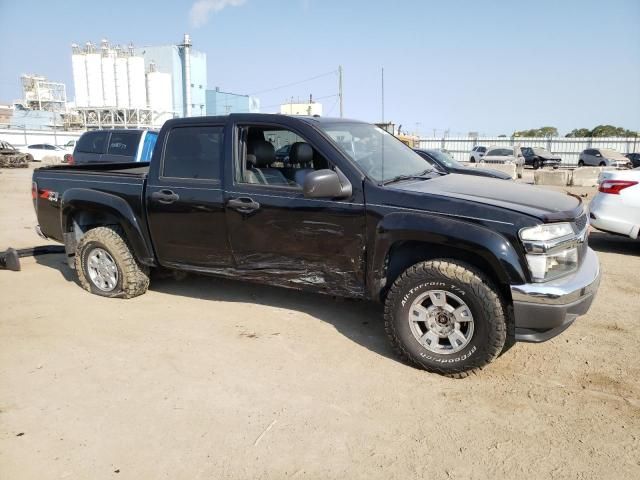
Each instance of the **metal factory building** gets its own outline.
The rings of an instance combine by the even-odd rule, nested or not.
[[[207,76],[207,63],[206,54],[192,49],[190,36],[185,34],[182,44],[176,45],[154,46],[143,47],[134,49],[134,53],[144,59],[144,64],[147,71],[155,71],[171,75],[172,85],[172,109],[176,117],[197,116],[203,116],[207,114],[206,96]]]
[[[208,115],[226,115],[232,113],[258,113],[260,109],[259,99],[255,97],[247,95],[243,95],[227,92],[223,92],[217,87],[213,90],[206,90],[206,110]]]

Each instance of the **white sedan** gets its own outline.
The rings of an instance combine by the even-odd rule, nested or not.
[[[33,144],[26,147],[20,148],[20,151],[28,155],[30,161],[44,161],[42,160],[57,162],[63,162],[65,155],[69,153],[64,148],[49,144]]]
[[[627,236],[633,239],[638,239],[640,227],[640,167],[632,170],[603,171],[600,176],[598,192],[590,204],[590,222],[593,227],[606,232]]]

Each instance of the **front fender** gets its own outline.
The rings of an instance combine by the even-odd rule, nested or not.
[[[392,247],[399,242],[410,241],[445,247],[448,249],[461,250],[469,254],[480,257],[493,271],[494,276],[503,284],[520,284],[526,282],[526,276],[521,263],[519,254],[509,240],[503,235],[484,226],[466,221],[424,213],[412,212],[396,212],[384,216],[377,226],[373,251],[368,271],[369,275],[368,282],[372,298],[376,298],[379,294],[385,275],[387,257]]]
[[[146,265],[153,265],[155,261],[152,251],[146,241],[143,232],[143,227],[131,207],[123,198],[104,192],[88,189],[74,188],[65,191],[61,199],[60,220],[63,234],[73,231],[73,218],[83,211],[94,215],[98,218],[102,215],[106,215],[115,219],[126,235],[126,239],[138,261]]]

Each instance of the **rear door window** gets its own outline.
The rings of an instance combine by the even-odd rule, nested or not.
[[[162,169],[162,176],[167,177],[184,179],[219,180],[223,154],[224,126],[186,126],[172,129],[169,133],[165,146]]]
[[[78,152],[87,153],[92,153],[99,154],[104,153],[108,132],[104,131],[97,131],[95,132],[90,132],[86,133],[79,139],[77,143],[76,148]]]
[[[137,149],[140,133],[136,132],[116,132],[112,133],[109,141],[108,152],[109,155],[115,155],[131,157],[135,157]]]

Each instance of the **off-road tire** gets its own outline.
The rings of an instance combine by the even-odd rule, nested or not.
[[[398,277],[392,286],[386,299],[384,309],[385,329],[396,354],[404,361],[425,370],[455,378],[463,378],[477,371],[498,357],[504,348],[507,337],[507,320],[508,310],[496,288],[489,279],[471,265],[453,259],[438,259],[415,264]],[[409,323],[409,310],[414,299],[422,293],[432,289],[447,290],[463,299],[471,311],[474,319],[474,332],[468,344],[459,352],[451,354],[442,354],[431,352],[421,345],[411,331]]]
[[[118,227],[109,226],[91,229],[84,234],[78,243],[75,256],[75,265],[80,285],[86,290],[94,294],[107,297],[131,298],[141,295],[146,292],[150,282],[149,277],[149,269],[137,262],[125,240],[122,230]],[[110,292],[102,291],[91,282],[87,269],[86,260],[91,251],[98,246],[109,253],[115,262],[118,270],[118,281],[116,287]]]
[[[541,164],[540,160],[536,159],[533,162],[533,169],[536,170],[540,169],[541,168]]]

